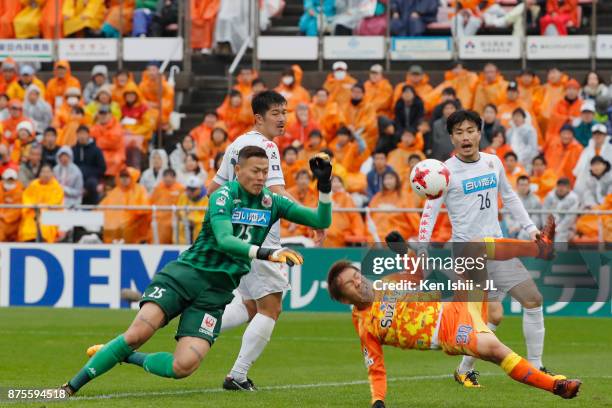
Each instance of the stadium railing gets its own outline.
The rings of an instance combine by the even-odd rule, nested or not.
[[[5,209],[35,209],[37,228],[41,226],[41,210],[59,211],[62,210],[68,212],[92,211],[98,213],[106,211],[150,211],[152,216],[153,240],[153,245],[160,242],[156,239],[159,235],[157,230],[156,215],[161,212],[164,213],[170,212],[172,218],[173,236],[175,236],[180,225],[188,222],[188,216],[190,212],[198,212],[207,211],[208,207],[188,206],[124,205],[77,205],[73,206],[57,205],[31,204],[29,205],[23,204],[0,204],[0,210]],[[565,215],[597,215],[598,223],[599,237],[598,241],[603,243],[603,230],[604,225],[602,217],[607,216],[612,216],[612,210],[569,210],[529,209],[527,213],[542,215],[554,214]],[[371,213],[415,213],[419,214],[423,212],[424,208],[366,208],[333,208],[332,212],[343,213],[353,212],[364,214],[367,216]],[[499,213],[503,214],[507,213],[506,209],[501,209]],[[441,208],[440,212],[447,212],[446,208]],[[180,212],[184,212],[183,218],[179,218]]]

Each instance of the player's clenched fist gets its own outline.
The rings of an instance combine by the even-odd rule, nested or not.
[[[303,257],[297,252],[289,248],[282,248],[278,249],[272,248],[259,248],[257,252],[257,259],[270,261],[272,262],[285,263],[290,266],[299,265],[303,265]]]
[[[317,179],[318,190],[323,193],[331,193],[331,180],[332,168],[330,156],[325,153],[321,152],[313,156],[309,161],[309,165],[315,179]]]

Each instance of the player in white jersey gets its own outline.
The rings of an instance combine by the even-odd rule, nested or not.
[[[250,321],[244,333],[238,358],[223,384],[223,388],[230,390],[240,390],[251,391],[256,390],[251,380],[246,377],[250,367],[263,351],[269,340],[281,310],[282,294],[289,289],[288,277],[279,266],[271,262],[254,260],[250,272],[242,277],[238,290],[242,300],[238,297],[226,307],[222,319],[221,332]],[[226,182],[234,180],[234,167],[240,150],[246,146],[258,146],[265,150],[269,159],[269,171],[266,186],[273,192],[290,197],[284,187],[285,183],[281,167],[280,154],[277,146],[272,139],[283,134],[286,123],[286,101],[283,96],[273,91],[264,91],[254,97],[251,104],[255,118],[254,129],[240,136],[227,147],[219,170],[208,188],[209,195]],[[263,245],[272,248],[280,248],[280,225],[278,221],[272,227]]]
[[[445,203],[452,227],[452,242],[467,242],[480,239],[502,237],[498,211],[498,195],[501,195],[504,206],[520,224],[534,241],[540,232],[530,218],[522,203],[506,178],[504,167],[496,155],[479,152],[482,121],[477,112],[461,110],[454,113],[447,119],[447,128],[457,154],[445,162],[451,173],[449,188],[443,196],[435,200],[427,200],[421,219],[418,238],[420,243],[426,243],[430,240],[439,210]],[[523,331],[527,347],[528,360],[543,371],[542,356],[545,332],[542,305],[542,296],[527,270],[517,257],[506,261],[487,261],[487,272],[499,290],[489,293],[488,324],[492,331],[499,325],[503,316],[502,300],[507,292],[523,306]],[[478,373],[474,369],[475,358],[465,356],[455,374],[455,379],[467,387],[478,387]]]

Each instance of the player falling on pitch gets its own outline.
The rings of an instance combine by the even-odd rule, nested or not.
[[[461,110],[454,113],[447,119],[447,128],[456,154],[445,162],[451,174],[449,187],[443,196],[434,200],[428,200],[425,204],[421,219],[418,240],[424,246],[430,240],[439,210],[445,203],[452,228],[451,242],[460,244],[477,239],[491,237],[509,243],[503,247],[506,252],[512,252],[514,240],[503,238],[498,215],[498,197],[501,196],[504,206],[520,224],[534,241],[540,233],[506,178],[504,166],[496,155],[479,152],[482,122],[477,112]],[[541,370],[549,372],[543,367],[542,358],[545,332],[542,305],[542,296],[529,273],[519,259],[513,256],[503,261],[488,261],[487,272],[499,290],[488,293],[488,326],[493,332],[500,323],[503,315],[501,302],[507,292],[523,306],[523,332],[527,348],[527,360]],[[455,380],[467,387],[479,387],[478,372],[474,370],[475,358],[466,355],[455,372]]]
[[[432,293],[421,294],[419,301],[414,301],[417,294],[375,290],[372,282],[363,276],[358,268],[351,261],[339,261],[332,266],[328,274],[328,288],[331,298],[346,304],[353,305],[352,317],[355,328],[360,338],[362,351],[368,371],[373,408],[384,408],[387,385],[382,346],[387,345],[407,349],[418,349],[423,350],[440,348],[448,354],[461,354],[468,355],[497,364],[513,379],[528,385],[545,390],[565,398],[572,398],[577,395],[581,384],[580,380],[558,379],[542,371],[504,345],[486,325],[486,310],[483,306],[483,301],[473,302],[462,301],[466,292],[456,292],[454,300],[449,302],[436,301],[439,297]],[[383,281],[411,278],[416,276],[408,273],[389,275]],[[423,295],[431,295],[425,300]],[[470,296],[479,294],[469,292]],[[485,296],[481,291],[481,299]]]
[[[238,286],[241,277],[249,271],[252,260],[257,259],[291,265],[303,263],[303,259],[297,252],[286,248],[268,248],[262,245],[272,225],[280,218],[315,228],[327,228],[331,222],[331,164],[328,156],[321,153],[310,160],[310,168],[318,182],[319,202],[317,209],[306,208],[265,188],[269,167],[268,156],[263,148],[248,145],[240,151],[235,168],[237,181],[230,181],[212,194],[201,232],[193,245],[154,276],[140,303],[140,310],[127,330],[97,350],[81,370],[63,387],[71,396],[87,383],[113,368],[118,363],[125,362],[143,367],[145,371],[167,378],[184,378],[193,373],[209,351],[218,334],[224,309],[233,297],[232,291]],[[177,345],[174,354],[168,352],[144,353],[135,351],[149,340],[157,330],[179,315],[180,319],[176,335]]]

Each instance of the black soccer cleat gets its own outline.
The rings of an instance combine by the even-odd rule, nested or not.
[[[68,398],[73,396],[76,392],[69,384],[70,383],[66,383],[59,387],[60,392],[61,391],[64,391],[65,393],[66,394],[62,395],[62,398]]]
[[[567,377],[561,374],[557,374],[549,370],[545,367],[540,367],[539,370],[551,376],[556,380],[566,380],[567,378]]]
[[[243,382],[239,382],[235,380],[232,376],[227,376],[224,381],[222,386],[224,390],[233,391],[248,391],[252,392],[257,391],[257,389],[251,379],[247,378],[247,380]]]
[[[582,383],[579,379],[569,379],[567,380],[556,380],[554,384],[553,393],[560,396],[565,399],[571,399],[577,396],[579,392],[580,387]]]

